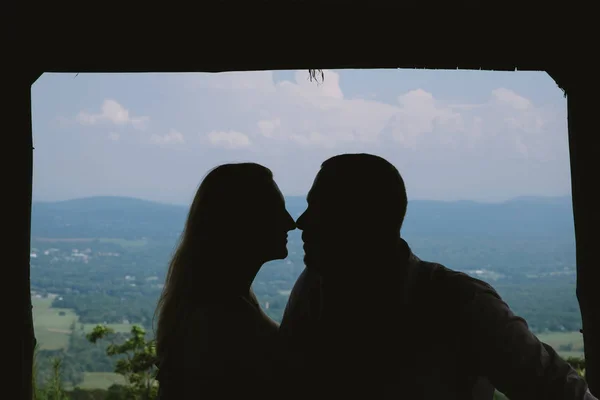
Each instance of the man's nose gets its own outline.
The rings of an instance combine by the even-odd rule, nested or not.
[[[301,230],[303,230],[305,229],[306,211],[300,215],[296,221],[296,227]]]

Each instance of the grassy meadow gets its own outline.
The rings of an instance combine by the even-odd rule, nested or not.
[[[541,341],[550,345],[564,358],[571,357],[583,357],[584,354],[583,349],[583,335],[579,332],[550,332],[536,335]]]
[[[54,297],[40,298],[32,296],[33,310],[33,319],[36,338],[41,350],[57,350],[67,347],[69,342],[69,335],[71,334],[73,325],[77,323],[78,317],[72,310],[66,309],[50,308]]]
[[[82,389],[88,390],[93,389],[107,389],[114,384],[125,384],[125,380],[124,377],[118,374],[109,372],[85,372],[83,382],[77,386]],[[65,385],[68,390],[73,389],[67,385]]]
[[[80,329],[82,325],[85,331],[88,332],[97,324],[83,324],[78,323],[78,317],[72,310],[68,309],[50,308],[54,297],[50,296],[46,298],[42,298],[34,296],[32,298],[35,334],[40,350],[54,350],[67,349],[69,342],[69,337],[72,333],[72,328]],[[120,384],[124,384],[124,378],[120,375],[110,372],[85,372],[83,382],[78,386],[83,389],[106,389],[115,383]],[[107,324],[116,331],[125,333],[131,330],[131,324]]]
[[[72,332],[72,328],[79,329],[83,326],[84,331],[89,332],[96,324],[82,324],[78,322],[78,317],[72,310],[51,308],[53,296],[42,298],[34,295],[32,298],[35,334],[41,349],[52,350],[67,348],[69,341],[69,336]],[[583,357],[583,338],[579,332],[550,332],[537,335],[539,339],[555,348],[562,357]],[[123,383],[123,378],[119,375],[113,373],[87,372],[84,376],[84,381],[79,387],[88,389],[99,388],[107,388],[115,383]],[[109,324],[116,332],[129,332],[132,326],[128,324]]]

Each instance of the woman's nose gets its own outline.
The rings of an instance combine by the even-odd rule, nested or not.
[[[296,220],[295,222],[292,216],[291,218],[291,215],[288,215],[288,230],[293,230],[297,228]]]

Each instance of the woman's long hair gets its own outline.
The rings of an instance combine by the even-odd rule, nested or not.
[[[178,323],[184,321],[192,309],[214,299],[222,288],[219,284],[233,284],[234,275],[224,279],[226,272],[214,263],[225,256],[223,251],[227,251],[226,246],[231,246],[232,229],[244,218],[244,208],[252,203],[249,199],[254,193],[273,181],[272,171],[256,163],[240,163],[238,164],[226,164],[216,167],[207,174],[199,187],[191,205],[187,219],[177,247],[171,259],[163,288],[155,314],[158,318],[156,329],[157,357],[161,360],[177,330]],[[251,299],[258,304],[254,293],[250,291]]]

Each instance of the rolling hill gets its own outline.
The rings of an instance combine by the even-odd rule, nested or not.
[[[409,202],[403,233],[408,236],[464,236],[483,235],[521,237],[574,237],[571,197],[523,197],[500,203],[481,203],[469,201],[445,202],[441,201],[415,200]],[[181,231],[188,211],[186,206],[158,203],[134,198],[120,197],[91,197],[57,202],[34,202],[32,208],[32,236],[55,238],[85,238],[114,237],[128,239],[147,238],[160,239],[176,237]],[[304,197],[286,197],[288,210],[294,218],[298,217],[307,206]]]

